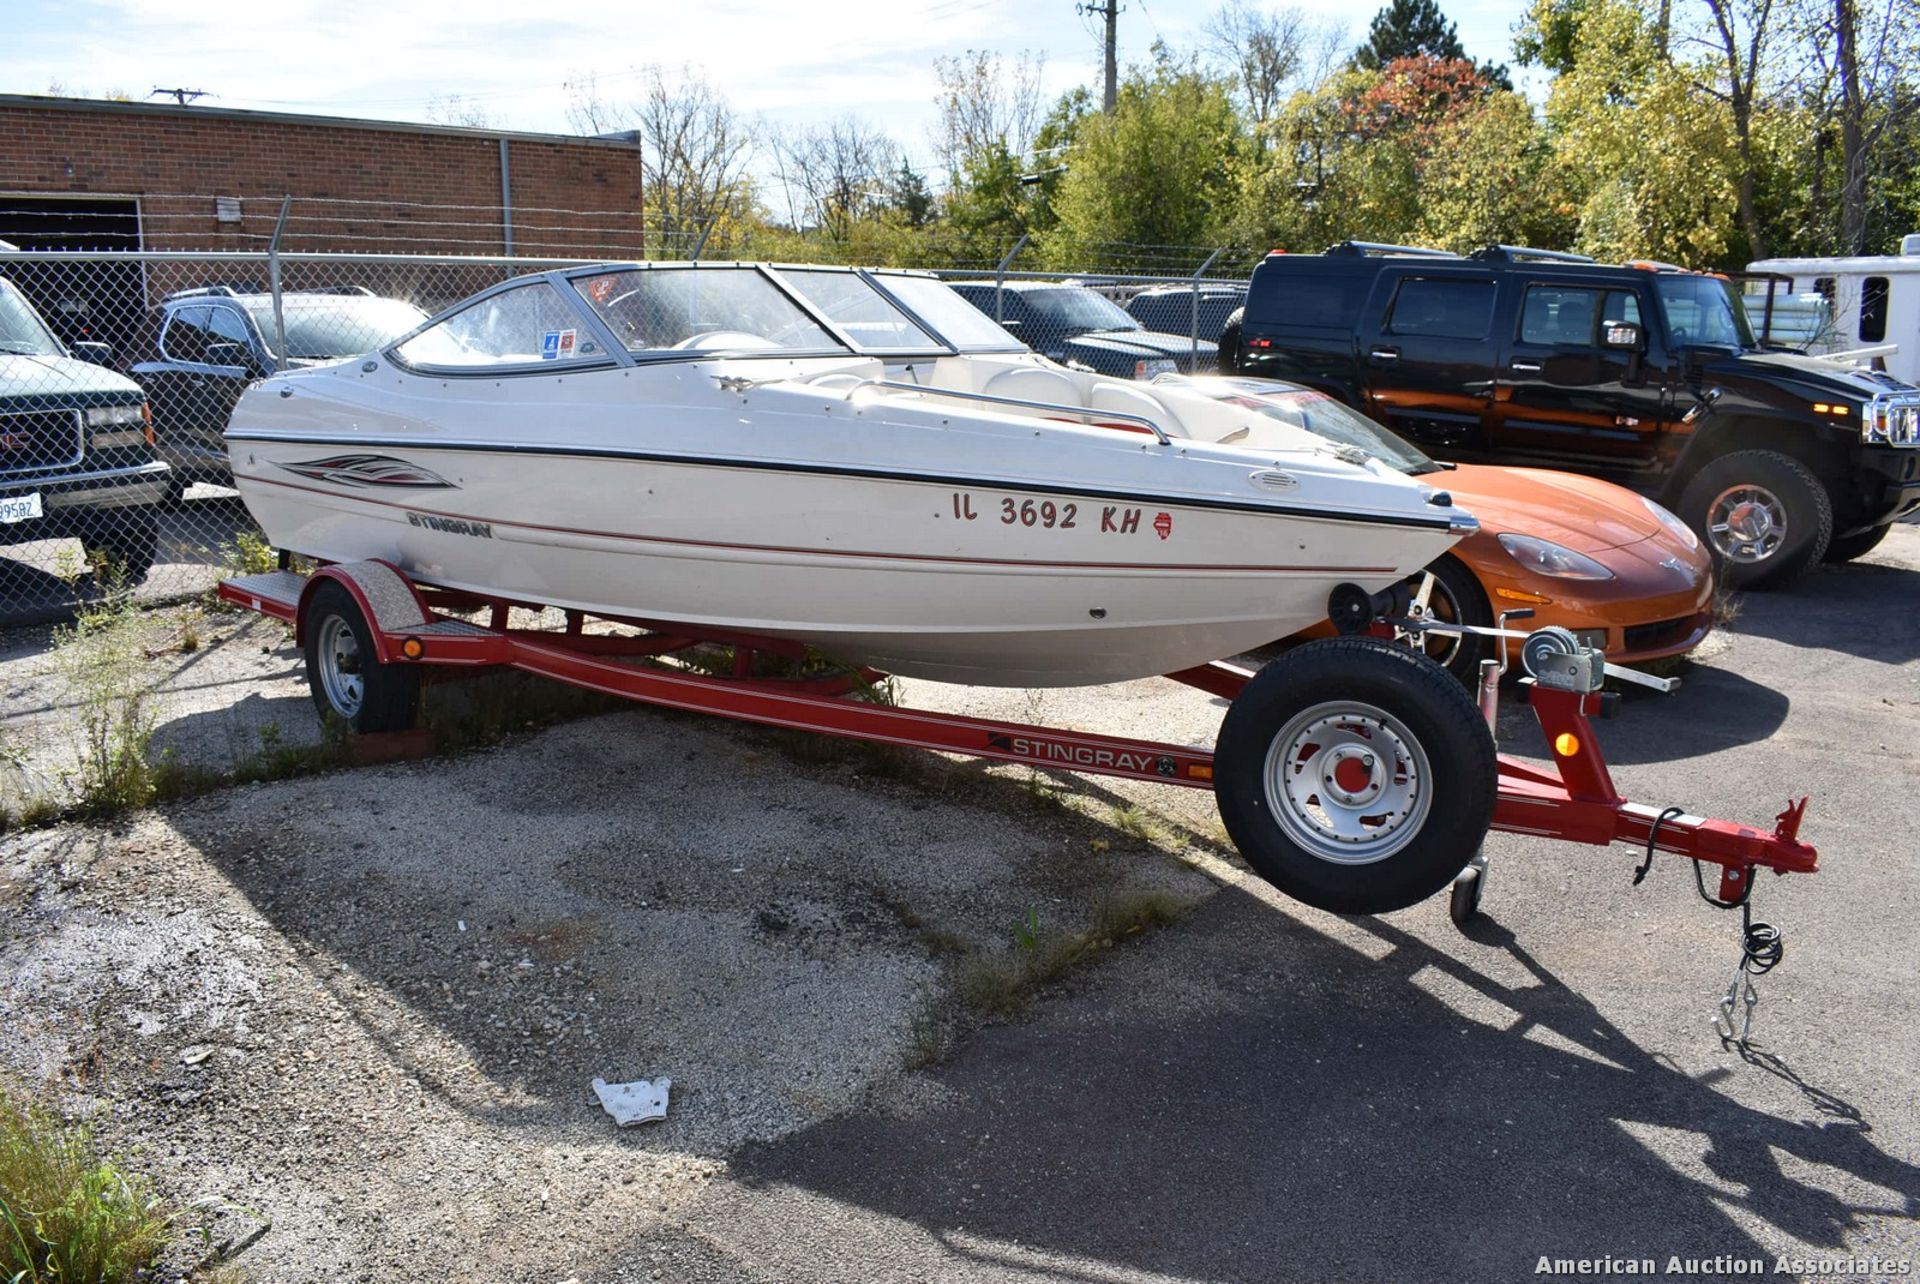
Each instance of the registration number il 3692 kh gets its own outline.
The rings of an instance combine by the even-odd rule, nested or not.
[[[44,515],[41,493],[34,492],[21,495],[0,497],[0,524],[16,524],[24,521],[38,519]]]

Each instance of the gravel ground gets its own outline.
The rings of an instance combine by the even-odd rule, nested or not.
[[[1734,923],[1700,905],[1677,858],[1631,888],[1632,857],[1496,836],[1488,925],[1463,938],[1436,903],[1375,920],[1339,919],[1283,902],[1223,857],[1205,794],[1111,781],[1052,782],[1019,770],[819,749],[772,733],[642,710],[575,722],[486,753],[229,790],[109,829],[67,826],[0,839],[0,1066],[45,1081],[176,1198],[221,1201],[212,1234],[258,1280],[1339,1280],[1531,1279],[1538,1256],[1769,1256],[1776,1252],[1920,1258],[1920,1035],[1912,1018],[1912,741],[1920,720],[1920,530],[1901,528],[1867,563],[1822,573],[1788,594],[1750,597],[1675,697],[1636,699],[1600,732],[1628,795],[1758,821],[1793,790],[1816,795],[1806,831],[1826,860],[1820,876],[1766,881],[1756,905],[1788,931],[1788,961],[1762,981],[1761,1049],[1743,1060],[1705,1028],[1734,958]],[[1187,917],[1091,961],[1021,1017],[965,1036],[938,1065],[912,1071],[953,983],[952,948],[999,954],[1030,911],[1046,929],[1079,927],[1105,897],[1159,889],[1196,906]],[[1160,682],[1087,692],[993,693],[909,684],[907,702],[1185,740],[1209,738],[1219,703]],[[245,638],[261,672],[211,682],[202,721],[257,695],[293,722],[297,670],[271,637]],[[669,1120],[623,1133],[598,1109],[589,1080],[672,1075]],[[1502,721],[1510,747],[1530,751],[1530,717],[1512,706]]]

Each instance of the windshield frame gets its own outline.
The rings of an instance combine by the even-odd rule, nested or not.
[[[994,323],[1004,337],[1004,341],[991,344],[969,344],[961,343],[913,308],[900,292],[890,287],[890,280],[909,279],[928,281],[944,288],[960,306],[979,312],[976,306],[935,273],[905,269],[861,269],[861,271],[884,294],[924,329],[948,344],[956,354],[1011,354],[1032,352],[1033,348]]]
[[[504,363],[473,368],[414,364],[399,356],[397,351],[414,338],[493,295],[544,279],[564,297],[599,342],[605,359],[567,365],[566,372],[715,360],[794,360],[859,357],[893,361],[928,361],[969,353],[1024,353],[1032,350],[1013,335],[993,345],[959,344],[887,284],[887,278],[918,277],[952,289],[936,274],[902,269],[873,269],[838,265],[732,261],[606,261],[515,276],[466,297],[431,315],[377,351],[399,368],[436,377],[469,378],[561,373],[550,363]],[[833,340],[834,346],[806,348],[719,348],[684,350],[631,350],[618,339],[577,282],[614,271],[716,271],[752,273],[767,283]],[[855,340],[835,320],[779,274],[784,269],[814,272],[843,272],[858,278],[940,346],[905,349],[870,347]],[[973,306],[956,292],[955,297],[965,306]]]
[[[21,315],[29,324],[38,328],[48,347],[42,350],[21,354],[16,354],[0,352],[0,355],[18,355],[42,357],[70,358],[71,354],[24,293],[11,281],[4,277],[0,277],[0,296],[8,296],[18,308]]]
[[[1730,279],[1715,274],[1684,272],[1658,272],[1653,274],[1653,291],[1668,342],[1675,348],[1693,347],[1724,348],[1731,346],[1741,352],[1758,351],[1759,345],[1739,295]],[[1719,296],[1726,305],[1733,324],[1734,344],[1709,342],[1689,336],[1686,340],[1675,339],[1675,329],[1669,316],[1667,289],[1670,283],[1675,286],[1685,285],[1688,289],[1698,289],[1710,284],[1718,287]]]

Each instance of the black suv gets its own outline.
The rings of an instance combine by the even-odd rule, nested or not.
[[[91,557],[113,565],[128,584],[145,577],[155,556],[158,507],[168,485],[168,466],[156,459],[142,391],[134,382],[104,367],[112,353],[101,344],[63,345],[13,283],[0,277],[0,546],[47,539],[77,538]]]
[[[272,295],[223,285],[174,292],[163,301],[155,359],[134,365],[131,372],[149,392],[160,453],[175,469],[175,499],[191,479],[224,483],[231,476],[223,435],[235,403],[250,381],[284,369],[357,356],[382,348],[426,320],[426,313],[408,302],[376,296],[362,287],[283,292],[280,302],[288,352],[284,359],[275,351],[276,322]]]
[[[1786,582],[1819,562],[1854,559],[1877,545],[1893,520],[1920,507],[1920,390],[1878,373],[1760,346],[1728,280],[1659,264],[1606,265],[1578,256],[1498,246],[1463,257],[1433,250],[1346,242],[1320,255],[1269,255],[1254,271],[1244,312],[1230,319],[1218,346],[1223,369],[1304,383],[1338,397],[1441,457],[1550,466],[1601,475],[1651,493],[1678,513],[1710,545],[1725,583],[1743,587]]]

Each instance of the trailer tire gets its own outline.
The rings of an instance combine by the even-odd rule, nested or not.
[[[414,667],[380,662],[376,656],[371,629],[353,595],[341,585],[328,579],[315,587],[302,612],[303,650],[311,694],[322,718],[337,717],[359,734],[406,730],[414,725],[418,707],[419,671]]]
[[[1429,658],[1376,638],[1349,637],[1311,642],[1264,666],[1234,701],[1224,718],[1216,749],[1215,783],[1218,808],[1229,835],[1257,873],[1289,896],[1321,909],[1348,914],[1378,914],[1414,905],[1447,887],[1477,853],[1491,823],[1498,784],[1495,744],[1478,707],[1456,679]]]

